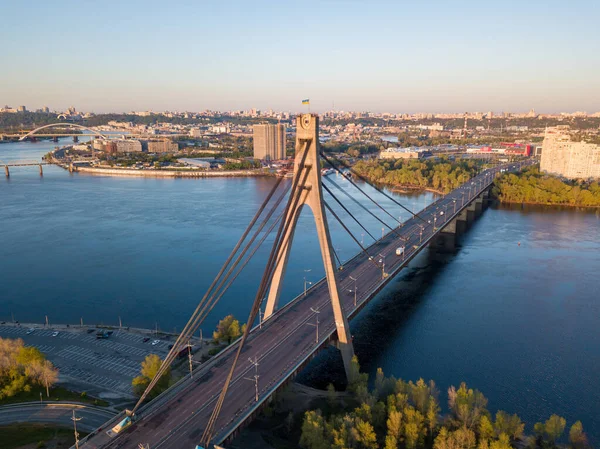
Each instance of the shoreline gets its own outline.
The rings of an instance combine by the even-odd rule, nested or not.
[[[534,202],[512,201],[502,200],[496,197],[492,197],[504,205],[528,205],[537,206],[560,207],[566,207],[570,209],[576,208],[593,209],[600,209],[600,205],[598,206],[590,206],[573,204],[565,203],[552,203]]]
[[[143,170],[111,168],[74,167],[72,171],[78,173],[82,173],[94,175],[101,175],[131,177],[173,178],[201,178],[224,177],[248,177],[273,176],[272,174],[261,171],[247,170],[217,171],[209,172],[211,171],[192,170],[188,171],[172,170]],[[58,163],[56,164],[66,170],[70,170],[68,165]]]

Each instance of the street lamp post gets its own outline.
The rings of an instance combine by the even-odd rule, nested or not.
[[[453,199],[454,207],[454,215],[456,212],[456,199]]]
[[[382,263],[382,279],[386,278],[385,277],[385,255],[382,255],[380,252],[379,256],[382,258],[379,261],[379,263]]]
[[[381,236],[382,240],[384,238],[384,234],[385,230],[383,226],[382,228],[382,238]]]
[[[81,417],[79,418],[78,419],[75,415],[75,410],[73,410],[72,413],[72,419],[74,426],[75,445],[76,449],[79,449],[79,441],[78,437],[79,435],[77,431],[76,423],[82,419]]]
[[[256,355],[254,361],[250,358],[247,360],[251,361],[249,362],[255,366],[255,375],[251,378],[244,378],[247,380],[253,381],[255,385],[255,400],[257,403],[259,399],[258,386],[258,380],[260,376],[258,374],[258,365],[259,365],[257,356]]]
[[[312,283],[311,281],[307,281],[306,277],[306,273],[304,276],[304,296],[308,295],[307,294],[307,284],[310,285],[312,285]],[[307,273],[311,271],[311,269],[305,269],[304,272]]]
[[[310,326],[314,326],[316,329],[316,339],[315,341],[318,345],[319,339],[319,315],[320,311],[311,307],[310,310],[316,314],[316,324],[310,323],[305,323]]]
[[[423,225],[419,225],[420,227],[420,243],[422,243],[422,236],[424,228],[424,226]]]
[[[353,276],[349,276],[350,279],[354,281],[354,307],[356,307],[357,303],[357,283],[356,285],[357,279],[352,277]],[[350,291],[352,291],[351,289]]]

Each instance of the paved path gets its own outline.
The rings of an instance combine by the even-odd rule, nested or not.
[[[77,425],[81,431],[90,432],[100,426],[117,414],[109,410],[77,404],[63,404],[55,403],[49,404],[29,403],[27,404],[18,404],[0,407],[0,426],[22,423],[30,423],[49,424],[64,427],[72,428],[73,424],[71,419],[73,409],[78,418],[82,418]]]

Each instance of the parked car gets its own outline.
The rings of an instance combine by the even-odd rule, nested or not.
[[[160,340],[153,340],[151,344],[154,346],[160,343]]]
[[[34,332],[35,329],[33,328],[31,328],[27,330],[26,334],[28,335]]]
[[[58,333],[60,332],[56,331],[52,333],[52,337],[56,337],[60,334]]]
[[[150,337],[145,337],[144,339],[143,337],[143,342],[145,343],[149,341],[150,339]]]

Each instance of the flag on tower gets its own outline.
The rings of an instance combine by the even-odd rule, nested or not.
[[[310,103],[309,99],[304,99],[303,101],[302,99],[302,104],[305,105],[309,105]]]

